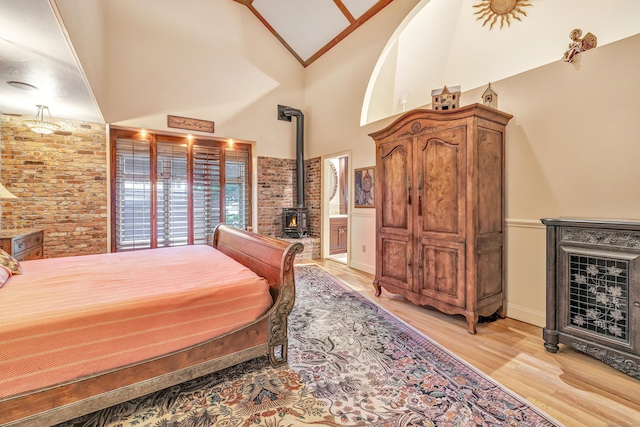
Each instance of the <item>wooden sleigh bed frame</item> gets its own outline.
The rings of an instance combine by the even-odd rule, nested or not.
[[[54,425],[105,408],[217,371],[266,354],[274,367],[287,363],[287,320],[295,301],[294,266],[295,255],[304,249],[301,243],[291,243],[218,224],[214,232],[213,247],[247,267],[268,281],[274,303],[268,311],[251,324],[202,343],[156,358],[73,382],[7,398],[0,401],[0,426],[40,427]]]

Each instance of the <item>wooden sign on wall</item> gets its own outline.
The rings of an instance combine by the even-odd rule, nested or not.
[[[169,127],[187,130],[201,131],[206,132],[214,133],[214,121],[209,121],[197,119],[168,115],[167,118],[167,126]]]

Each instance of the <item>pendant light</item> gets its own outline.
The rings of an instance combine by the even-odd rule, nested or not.
[[[51,115],[48,107],[43,105],[37,105],[38,110],[36,116],[35,120],[25,120],[24,123],[29,127],[31,131],[41,134],[41,135],[50,134],[58,130],[60,127],[58,124],[44,120],[44,111],[46,110],[51,118]]]

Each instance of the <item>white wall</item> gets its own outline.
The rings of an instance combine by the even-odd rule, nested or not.
[[[499,97],[499,108],[515,116],[507,127],[507,229],[507,315],[543,327],[545,317],[545,230],[539,220],[544,217],[571,216],[613,218],[640,218],[640,169],[637,164],[640,157],[640,109],[635,102],[640,96],[637,72],[640,67],[640,36],[634,36],[579,54],[572,64],[560,60],[491,84]],[[306,70],[306,103],[311,114],[310,147],[313,156],[320,156],[350,144],[353,150],[353,169],[375,164],[374,144],[368,134],[389,124],[393,117],[362,127],[358,126],[364,92],[376,60],[375,54],[380,51],[410,5],[403,2],[393,2],[374,18]],[[375,264],[374,251],[361,252],[361,245],[371,246],[375,228],[375,214],[352,209],[352,266],[369,272]],[[480,101],[483,87],[462,94],[462,106]]]
[[[305,102],[309,117],[308,157],[318,157],[342,151],[351,147],[350,172],[352,176],[354,169],[375,165],[375,144],[367,134],[379,129],[379,123],[361,129],[359,122],[362,103],[371,72],[384,46],[395,29],[418,0],[404,0],[391,3],[375,16],[312,64],[305,69]],[[353,208],[352,202],[350,208],[350,250],[351,266],[371,273],[375,271],[375,210],[371,208]],[[350,201],[354,200],[352,184]]]
[[[277,105],[282,104],[302,109],[304,98],[304,69],[288,51],[244,5],[231,1],[191,0],[102,0],[98,2],[81,0],[57,0],[71,39],[91,85],[96,88],[97,97],[106,123],[155,130],[178,131],[167,127],[167,114],[215,121],[215,133],[204,135],[255,142],[257,156],[295,158],[295,126],[277,119]]]
[[[555,62],[491,85],[499,96],[499,107],[515,116],[507,127],[507,199],[508,315],[538,325],[544,325],[545,295],[545,232],[538,220],[544,217],[570,216],[603,218],[640,218],[640,190],[636,185],[640,180],[640,146],[638,138],[640,131],[639,108],[634,101],[640,98],[640,87],[635,70],[640,69],[640,34],[626,39],[579,54],[574,63]],[[476,91],[474,98],[479,99],[482,91]]]
[[[431,102],[431,89],[461,85],[463,90],[472,90],[491,82],[504,79],[561,59],[571,40],[568,33],[575,28],[581,29],[583,36],[590,32],[596,35],[598,47],[640,33],[640,3],[636,0],[616,0],[615,5],[599,0],[576,0],[521,2],[508,17],[511,24],[501,29],[499,18],[491,31],[489,21],[484,27],[476,14],[486,12],[489,19],[498,17],[489,10],[488,1],[478,9],[478,0],[421,0],[402,23],[390,41],[388,48],[391,52],[388,56],[383,54],[373,73],[363,113],[363,124],[396,114],[401,111],[399,100],[403,94],[408,94],[407,108],[416,108]],[[393,84],[381,84],[375,80],[379,78],[386,82],[391,69],[395,78]]]

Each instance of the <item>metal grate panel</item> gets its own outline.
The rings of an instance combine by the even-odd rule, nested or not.
[[[569,291],[569,322],[572,326],[613,339],[629,343],[629,308],[628,304],[629,286],[629,263],[625,260],[570,254],[569,259],[570,264]]]

